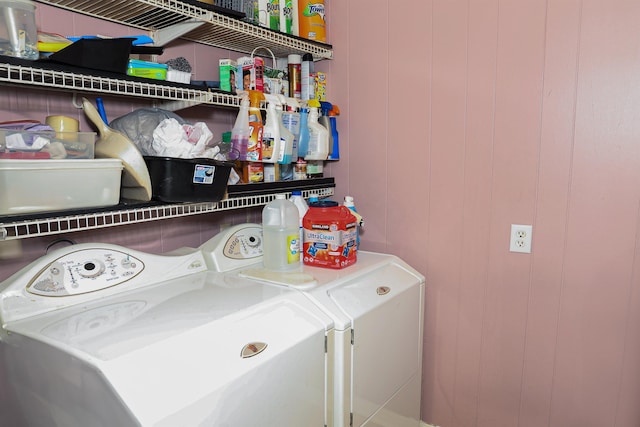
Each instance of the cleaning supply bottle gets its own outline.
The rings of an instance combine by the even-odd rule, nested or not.
[[[300,128],[298,144],[298,157],[304,158],[308,154],[309,141],[310,133],[309,135],[308,120],[308,116],[309,110],[306,102],[301,102],[300,115]]]
[[[287,58],[288,65],[289,81],[289,95],[297,99],[301,99],[301,65],[302,59],[301,55],[295,54],[289,54]]]
[[[290,164],[293,160],[293,149],[295,142],[295,135],[284,125],[283,118],[283,113],[284,115],[283,107],[286,101],[285,95],[278,94],[277,97],[278,101],[276,105],[277,120],[280,128],[280,138],[281,136],[280,150],[278,154],[278,163],[283,164]]]
[[[340,160],[339,141],[339,136],[337,128],[337,121],[336,116],[340,114],[340,111],[338,106],[334,104],[332,108],[329,112],[330,126],[330,131],[332,135],[332,139],[333,143],[332,148],[328,157],[328,160]]]
[[[329,115],[329,113],[333,107],[331,103],[324,101],[320,101],[320,114],[318,118],[318,122],[327,129],[328,133],[328,156],[330,156],[332,152],[333,144],[333,135],[331,131],[331,125]]]
[[[299,243],[301,249],[303,246],[303,237],[304,233],[303,226],[303,219],[305,215],[309,208],[307,203],[303,197],[301,190],[293,190],[291,196],[289,200],[292,201],[297,208],[299,213]],[[302,256],[300,260],[302,263]]]
[[[263,163],[277,163],[280,150],[281,141],[280,126],[276,109],[276,104],[279,102],[277,96],[266,94],[265,97],[268,103],[267,108],[267,116],[263,130],[262,141],[262,159]]]
[[[263,261],[265,269],[276,271],[288,271],[297,269],[300,265],[299,218],[299,213],[298,209],[291,201],[287,200],[285,194],[277,194],[274,200],[270,201],[263,209],[262,214],[263,238]]]
[[[240,108],[236,120],[231,133],[231,148],[233,151],[238,153],[238,160],[245,161],[247,160],[247,151],[250,132],[249,123],[249,100],[246,95],[241,99]]]
[[[364,224],[363,217],[359,214],[357,212],[354,202],[354,198],[351,196],[345,196],[344,200],[343,205],[351,210],[353,215],[356,217],[357,223],[356,245],[356,249],[359,250],[360,240],[360,236],[361,228]]]
[[[250,130],[248,143],[246,161],[262,161],[262,150],[263,126],[262,115],[260,109],[260,102],[265,99],[263,93],[255,90],[249,90],[249,110],[248,114],[249,120],[249,130]]]
[[[291,162],[295,162],[298,157],[298,149],[300,133],[300,114],[298,111],[300,106],[298,102],[295,98],[286,98],[286,101],[282,103],[286,107],[282,113],[282,122],[285,128],[291,132],[293,136],[293,140],[291,158]]]
[[[310,108],[308,120],[309,136],[308,151],[305,157],[305,160],[326,160],[328,155],[329,145],[329,133],[328,129],[318,123],[319,114],[318,110],[320,106],[319,102],[315,100],[311,100],[309,103]]]

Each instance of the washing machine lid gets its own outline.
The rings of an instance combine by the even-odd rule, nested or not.
[[[86,303],[8,323],[4,326],[8,332],[21,334],[55,346],[79,357],[105,361],[115,359],[153,344],[220,321],[230,322],[234,318],[250,316],[264,307],[287,305],[292,310],[300,311],[302,317],[315,318],[316,323],[326,329],[331,329],[331,321],[299,295],[286,288],[264,286],[250,281],[222,277],[212,272],[202,272],[106,297]]]
[[[280,405],[291,390],[308,394],[312,409],[302,408],[314,412],[314,417],[322,417],[324,412],[325,378],[325,336],[332,321],[300,293],[290,290],[246,281],[229,283],[216,273],[202,272],[67,308],[15,321],[5,325],[5,344],[19,346],[27,338],[37,349],[25,357],[25,363],[45,369],[49,359],[40,356],[37,348],[53,348],[92,368],[75,371],[69,366],[51,366],[50,369],[64,372],[73,382],[88,375],[102,377],[142,425],[200,425],[213,416],[216,421],[240,419],[245,410],[250,419],[251,408],[220,407],[224,400],[230,405],[241,402],[252,407],[257,414],[275,410],[278,417],[277,410],[265,408],[265,392],[279,396]],[[242,393],[259,393],[253,400]]]

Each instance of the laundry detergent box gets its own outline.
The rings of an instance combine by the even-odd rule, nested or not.
[[[309,208],[303,219],[303,263],[307,265],[335,269],[341,269],[357,262],[357,219],[348,208],[333,201],[310,202]]]

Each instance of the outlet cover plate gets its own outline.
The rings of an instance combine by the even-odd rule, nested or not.
[[[531,253],[532,241],[532,225],[527,225],[511,224],[510,243],[510,252],[523,253]]]

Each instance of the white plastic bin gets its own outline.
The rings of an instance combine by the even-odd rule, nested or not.
[[[119,203],[122,168],[122,160],[116,159],[35,160],[0,159],[0,215],[8,215],[55,211],[79,208],[111,206]]]

